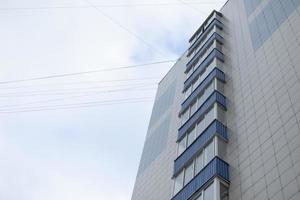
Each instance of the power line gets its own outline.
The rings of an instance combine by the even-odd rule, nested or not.
[[[188,3],[183,0],[177,0],[177,1],[186,6],[190,8],[198,13],[200,13],[202,15],[207,15],[209,14],[192,6]]]
[[[161,78],[157,77],[146,77],[144,78],[139,78],[121,79],[104,80],[94,81],[87,81],[69,82],[65,82],[53,84],[35,85],[28,85],[5,87],[0,87],[0,89],[13,89],[28,88],[33,87],[54,86],[70,85],[87,84],[91,84],[106,83],[123,82],[136,82],[148,80],[153,80],[157,81]]]
[[[111,105],[122,104],[133,103],[137,103],[149,101],[152,102],[153,100],[154,99],[150,97],[146,97],[144,98],[127,99],[122,99],[117,101],[115,100],[105,101],[91,102],[87,102],[75,104],[65,104],[50,106],[39,107],[23,108],[23,111],[21,107],[19,110],[4,110],[0,111],[0,114],[16,113],[27,112],[43,111],[50,110],[72,109],[84,108],[99,106]]]
[[[77,98],[84,97],[93,96],[101,94],[103,94],[103,91],[96,91],[98,92],[91,93],[87,93],[79,95],[74,95],[66,97],[58,98],[43,100],[28,102],[20,104],[12,104],[4,105],[0,106],[0,108],[11,107],[16,107],[26,105],[38,104],[42,103],[46,103],[58,101],[72,99],[72,100]],[[156,88],[148,88],[136,87],[134,88],[126,88],[128,89],[109,91],[105,93],[108,93],[122,91],[137,91],[142,90],[142,91],[154,89]],[[133,90],[134,89],[136,90]]]
[[[66,91],[56,92],[55,90],[51,93],[24,93],[20,95],[20,93],[12,93],[0,94],[0,97],[21,97],[38,96],[57,95],[61,95],[74,94],[82,93],[82,92],[74,90],[75,91]],[[144,90],[155,89],[155,87],[148,88],[146,87],[151,87],[146,85],[144,89],[143,86],[138,87],[134,87],[118,89],[110,90],[94,91],[91,93],[95,93],[95,92],[99,93],[101,92],[102,94],[109,93],[113,93],[123,91],[121,92],[127,91],[132,92],[136,91],[132,89],[140,90]],[[83,94],[90,94],[91,92],[82,91],[85,93]]]
[[[98,7],[97,7],[89,1],[87,0],[83,0],[88,4],[94,8],[95,8],[95,10],[114,24],[116,25],[128,33],[133,36],[140,41],[145,44],[148,48],[153,50],[161,55],[161,56],[166,57],[167,57],[167,55],[159,49],[154,46],[145,40],[137,34],[126,27],[117,21],[109,15],[104,12]]]
[[[95,70],[87,71],[72,73],[57,74],[53,75],[39,77],[23,79],[14,80],[4,81],[0,81],[0,85],[3,84],[15,83],[29,81],[43,80],[45,79],[58,78],[70,76],[74,76],[86,74],[97,73],[102,72],[119,70],[136,68],[141,67],[152,65],[160,64],[165,63],[175,62],[177,60],[164,60],[166,61],[161,61],[149,63],[140,64],[123,66],[118,67],[110,68]]]
[[[59,9],[79,9],[84,8],[82,9],[88,8],[92,8],[92,6],[85,6],[80,5],[76,6],[51,6],[31,7],[0,7],[0,11],[4,11],[23,10],[40,10]],[[182,4],[182,1],[181,3],[177,3],[173,2],[175,3],[148,3],[124,4],[107,4],[99,5],[95,4],[95,7],[104,8],[111,8],[130,7],[137,7],[154,6],[152,7],[161,6],[178,6]],[[221,2],[184,2],[185,4],[194,5],[214,4],[217,4]]]

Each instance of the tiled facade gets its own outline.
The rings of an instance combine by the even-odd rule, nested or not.
[[[230,200],[249,199],[300,200],[300,43],[300,0],[229,0],[219,12],[222,17],[217,16],[218,21],[212,31],[219,35],[212,40],[218,42],[213,44],[220,51],[218,60],[211,67],[207,66],[206,72],[199,68],[193,73],[201,76],[199,83],[195,83],[198,88],[191,94],[184,94],[192,82],[196,80],[196,76],[188,72],[191,66],[191,61],[201,54],[194,54],[191,50],[202,51],[204,56],[212,56],[209,52],[205,52],[202,48],[213,34],[205,38],[202,33],[194,35],[199,38],[204,38],[199,47],[195,47],[195,38],[191,38],[191,46],[173,67],[159,85],[156,101],[161,103],[155,103],[147,135],[144,149],[133,193],[132,200],[193,200],[198,199],[197,195],[201,195],[200,199]],[[188,182],[174,192],[174,182],[182,169],[189,170],[190,163],[194,163],[194,176],[188,178]],[[206,105],[210,102],[217,108],[213,119],[226,128],[226,139],[222,138],[223,132],[216,128],[208,134],[205,128],[213,126],[210,120],[209,107],[204,109],[202,105]],[[198,156],[204,155],[211,141],[214,143],[214,159],[205,163],[200,170],[196,170]],[[225,107],[210,95],[205,93],[201,94],[209,84],[208,78],[216,80],[213,89],[225,97]],[[183,137],[190,132],[194,133],[192,128],[196,123],[195,136],[192,143],[178,155],[178,146]],[[214,167],[213,162],[228,163],[229,177],[225,177],[224,172]],[[194,114],[188,117],[184,116],[184,112],[188,107]],[[218,69],[225,77],[224,81],[220,75],[210,75]],[[193,101],[199,97],[200,106],[193,108]],[[209,197],[209,187],[212,182],[214,195]],[[206,58],[196,64],[201,67]],[[190,143],[187,135],[186,144]],[[173,93],[168,90],[171,86]],[[207,118],[208,122],[204,123]]]

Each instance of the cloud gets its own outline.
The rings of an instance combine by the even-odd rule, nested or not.
[[[152,101],[138,104],[118,105],[85,109],[24,113],[6,115],[0,114],[0,199],[11,200],[67,200],[130,199],[153,103]],[[177,58],[186,48],[188,38],[204,19],[202,15],[182,5],[178,6],[115,8],[106,8],[102,10],[132,32],[163,53],[162,55],[114,23],[107,19],[93,8],[33,10],[21,10],[1,12],[0,23],[1,28],[0,37],[0,55],[1,67],[0,80],[13,80],[48,75],[92,70],[122,65]],[[78,85],[67,86],[63,83],[97,80],[107,80],[124,78],[162,77],[171,68],[169,63],[130,70],[126,70],[65,78],[14,84],[8,86],[15,87],[33,85],[33,87],[14,89],[5,89],[0,84],[0,94],[26,92],[34,90],[48,90],[78,88]],[[155,96],[155,90],[129,91],[112,94],[102,94],[75,99],[71,98],[62,101],[46,103],[53,106],[58,103],[71,103],[132,97]],[[25,1],[16,0],[1,2],[0,7],[27,7],[77,5],[83,5],[83,1],[55,1],[43,2],[35,0]],[[63,97],[71,97],[65,93],[63,96],[56,95],[1,98],[0,105],[17,104]],[[212,9],[212,4],[198,7],[205,10]],[[93,3],[100,4],[104,2],[94,0]],[[112,5],[121,1],[111,1]],[[145,0],[140,2],[150,3]],[[153,3],[162,1],[150,1]],[[45,104],[33,104],[36,106]]]

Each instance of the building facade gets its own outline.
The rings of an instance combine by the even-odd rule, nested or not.
[[[189,40],[190,46],[159,84],[135,184],[131,200],[246,200],[250,199],[299,200],[300,196],[300,35],[300,0],[230,0],[218,11],[213,11]]]

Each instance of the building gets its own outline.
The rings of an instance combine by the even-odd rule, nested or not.
[[[160,83],[158,89],[133,192],[132,200],[250,200],[254,199],[261,200],[300,200],[300,31],[300,0],[230,0],[218,11],[213,11],[191,38],[189,47]]]

